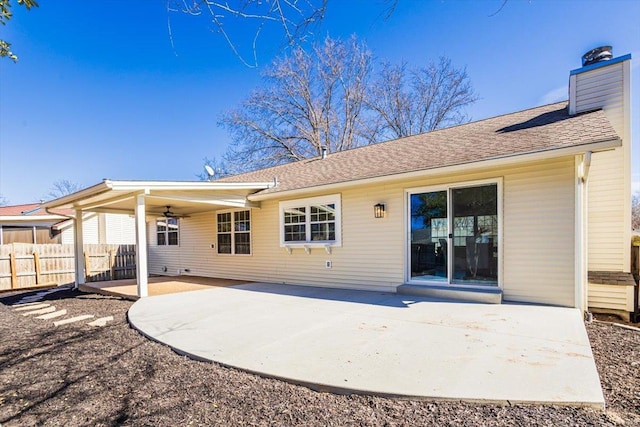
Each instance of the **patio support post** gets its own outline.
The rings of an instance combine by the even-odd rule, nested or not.
[[[75,217],[73,221],[74,230],[75,274],[75,281],[74,288],[76,289],[81,285],[85,283],[85,272],[84,253],[83,230],[83,215],[82,210],[75,210]]]
[[[138,297],[144,297],[148,296],[148,275],[147,242],[146,217],[145,194],[140,194],[136,196],[135,218],[136,230],[136,262],[137,284],[137,293]]]

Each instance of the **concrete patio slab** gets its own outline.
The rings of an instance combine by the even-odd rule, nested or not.
[[[524,305],[470,304],[384,293],[254,283],[245,285],[145,298],[134,303],[128,314],[130,323],[144,334],[194,358],[213,361],[248,371],[304,385],[317,390],[345,393],[373,394],[394,397],[447,399],[506,403],[511,402],[545,403],[604,407],[604,399],[584,324],[577,309]]]
[[[243,284],[248,282],[229,279],[198,277],[199,276],[157,276],[148,278],[148,291],[150,296],[162,295],[183,292],[208,289],[212,287],[222,287]],[[106,295],[121,297],[126,299],[137,300],[137,283],[136,279],[124,279],[120,280],[91,282],[80,285],[80,291],[94,292]]]

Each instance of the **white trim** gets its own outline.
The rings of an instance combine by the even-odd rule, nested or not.
[[[574,240],[574,275],[575,279],[574,300],[574,306],[579,309],[584,313],[588,310],[588,239],[588,234],[587,229],[588,219],[587,215],[588,211],[587,197],[588,171],[587,174],[585,164],[588,156],[582,155],[577,155],[574,160],[575,166],[575,200],[574,213],[575,217]]]
[[[623,118],[624,122],[623,149],[624,158],[623,162],[624,174],[624,221],[623,256],[623,272],[631,272],[631,246],[629,243],[632,237],[631,198],[632,192],[631,179],[632,169],[631,165],[632,153],[632,118],[631,111],[632,107],[631,98],[631,60],[629,59],[624,61],[622,65],[623,71]]]
[[[215,218],[216,244],[216,256],[236,256],[240,257],[253,256],[253,236],[252,211],[248,208],[243,208],[239,209],[223,210],[214,212]],[[235,231],[235,222],[234,213],[238,212],[249,212],[249,254],[239,254],[235,253],[235,237],[237,233],[247,233],[247,231]],[[218,215],[226,213],[231,213],[231,228],[230,232],[218,232]],[[219,253],[220,247],[218,237],[221,234],[231,234],[231,253]]]
[[[210,182],[188,181],[119,181],[105,180],[100,183],[77,192],[42,204],[45,209],[50,209],[59,208],[64,206],[85,209],[83,206],[75,206],[81,202],[111,191],[120,192],[127,192],[128,196],[133,198],[139,191],[149,195],[152,191],[158,191],[173,190],[177,191],[204,190],[262,190],[274,187],[274,182]],[[103,203],[98,201],[91,204],[93,206],[99,206]],[[113,198],[121,197],[117,195]],[[125,199],[129,197],[123,195]]]
[[[342,241],[341,234],[342,226],[341,203],[341,193],[336,194],[283,201],[279,202],[279,225],[280,247],[285,247],[290,254],[292,248],[304,248],[306,253],[309,254],[312,248],[324,248],[329,254],[331,250],[330,247],[342,247]],[[335,241],[314,241],[310,240],[310,208],[305,213],[305,223],[306,241],[287,242],[284,238],[284,210],[287,208],[304,206],[308,208],[319,205],[325,205],[328,204],[335,204]]]
[[[472,289],[503,289],[503,259],[504,255],[503,246],[503,196],[503,176],[485,179],[469,181],[461,181],[431,186],[404,188],[404,206],[405,248],[405,283],[428,286],[443,286],[462,287]],[[498,250],[497,269],[498,279],[496,285],[486,285],[459,283],[453,283],[453,273],[452,250],[448,251],[447,267],[448,269],[446,281],[411,280],[411,233],[410,226],[411,204],[410,195],[428,192],[447,191],[447,209],[448,235],[452,228],[452,205],[451,190],[456,189],[480,186],[495,183],[497,194],[497,213],[498,219],[497,241]],[[452,240],[447,237],[448,247],[453,248]]]
[[[577,77],[576,73],[571,75],[570,74],[569,89],[569,98],[568,111],[570,115],[574,115],[576,112],[577,88],[576,90]]]
[[[355,179],[334,183],[288,190],[271,192],[264,194],[259,193],[248,195],[247,199],[251,201],[262,201],[272,199],[295,197],[313,192],[326,191],[334,191],[349,187],[370,184],[385,183],[413,179],[421,179],[436,175],[451,175],[468,172],[472,172],[489,168],[504,167],[529,162],[552,159],[560,157],[573,156],[589,151],[596,152],[611,150],[622,145],[622,141],[618,138],[549,150],[545,150],[524,154],[515,154],[484,160],[476,161],[441,167],[437,167],[408,172],[395,173],[369,178]]]

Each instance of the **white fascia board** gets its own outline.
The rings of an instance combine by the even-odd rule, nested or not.
[[[258,190],[270,188],[275,184],[272,182],[219,182],[199,181],[195,182],[185,181],[108,181],[111,189],[117,191],[122,191],[126,190],[133,191],[140,191],[145,190],[149,191],[176,190],[182,191],[199,190],[232,190],[237,189]]]
[[[97,195],[110,190],[107,180],[103,181],[103,182],[79,191],[44,203],[41,206],[46,210],[60,208],[74,208],[74,204],[81,200]]]
[[[141,192],[149,195],[150,191],[170,190],[186,191],[193,190],[260,190],[267,189],[275,185],[273,182],[218,182],[164,181],[121,181],[105,180],[105,181],[77,192],[42,204],[43,208],[47,209],[66,208],[84,208],[80,203],[84,200],[88,199],[109,191],[125,191],[129,193]]]
[[[375,184],[385,182],[427,177],[435,175],[460,173],[495,167],[508,166],[520,163],[536,161],[567,156],[572,156],[590,151],[594,152],[611,150],[622,145],[621,138],[611,139],[567,147],[521,154],[509,155],[491,159],[433,168],[401,173],[385,175],[371,178],[358,179],[323,185],[314,186],[264,194],[254,194],[247,197],[251,201],[260,201],[295,196],[312,192],[323,191],[332,191],[342,188],[357,185]]]

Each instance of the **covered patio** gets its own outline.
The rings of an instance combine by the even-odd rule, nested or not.
[[[83,223],[75,218],[81,218],[85,212],[99,212],[131,215],[135,217],[136,231],[136,275],[137,279],[136,283],[102,285],[103,291],[108,293],[110,289],[116,289],[124,295],[142,297],[151,296],[149,284],[155,281],[149,279],[147,243],[147,221],[151,218],[180,218],[199,213],[225,208],[259,208],[261,203],[248,201],[247,195],[275,186],[275,182],[245,182],[239,183],[221,182],[177,181],[114,181],[106,179],[103,182],[69,195],[53,200],[42,205],[51,215],[70,209],[75,212],[74,219],[75,275],[75,287],[83,287],[85,283],[85,260],[83,254]],[[153,288],[160,289],[183,289],[192,290],[182,280],[177,284],[164,283]],[[190,286],[212,286],[207,284],[190,283]],[[93,292],[97,285],[90,285]]]
[[[248,282],[229,279],[188,276],[157,276],[147,278],[148,290],[148,296],[154,296],[208,289],[218,287],[223,287],[244,284]],[[86,283],[79,286],[79,290],[107,295],[120,297],[134,301],[139,299],[138,293],[138,284],[136,279],[126,279],[120,280],[93,282]]]

